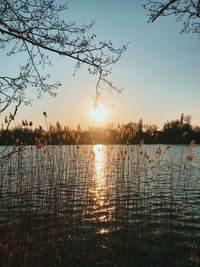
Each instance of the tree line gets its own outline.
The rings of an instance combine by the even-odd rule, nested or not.
[[[69,145],[75,144],[79,145],[84,144],[138,144],[142,141],[146,144],[188,144],[194,140],[196,144],[200,144],[200,126],[192,126],[191,121],[191,116],[185,116],[182,114],[180,119],[173,120],[165,122],[161,130],[160,131],[156,125],[145,125],[141,118],[138,123],[129,122],[130,123],[118,125],[114,127],[100,128],[88,128],[88,130],[82,130],[79,124],[77,129],[72,129],[68,126],[64,126],[57,122],[56,125],[48,124],[44,130],[41,126],[33,128],[33,122],[22,121],[22,124],[13,128],[4,129],[3,124],[0,133],[0,145],[35,145],[40,148],[46,145]]]

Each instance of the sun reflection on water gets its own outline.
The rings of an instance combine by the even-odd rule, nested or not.
[[[108,174],[108,168],[107,147],[99,144],[100,145],[95,145],[93,146],[94,156],[94,165],[93,182],[90,188],[90,192],[93,200],[92,210],[90,212],[90,216],[91,214],[90,220],[98,223],[98,226],[96,230],[97,233],[103,235],[101,234],[106,234],[110,231],[106,224],[112,219],[112,215],[114,208],[111,204],[109,198]]]
[[[100,144],[98,145],[94,145],[94,149],[95,157],[95,172],[96,184],[97,190],[100,187],[105,187],[105,159],[105,152],[104,145],[100,145]]]

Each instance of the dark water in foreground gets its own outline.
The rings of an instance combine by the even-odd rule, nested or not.
[[[0,160],[0,266],[128,266],[200,266],[200,147],[152,145],[142,146],[110,146],[96,145],[94,146],[51,146],[40,149],[33,147],[28,147],[22,152],[12,154]],[[8,148],[4,153],[5,156],[12,148]]]

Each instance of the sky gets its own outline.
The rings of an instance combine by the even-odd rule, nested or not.
[[[66,18],[77,23],[87,22],[94,19],[95,23],[92,32],[96,34],[99,40],[111,40],[116,47],[129,43],[127,50],[119,61],[112,67],[112,73],[109,78],[116,86],[124,89],[121,94],[104,92],[107,105],[108,118],[106,124],[137,122],[142,117],[144,124],[155,124],[161,127],[166,121],[180,118],[181,113],[192,115],[192,125],[200,125],[200,92],[199,88],[200,82],[200,40],[196,34],[180,34],[181,24],[176,22],[174,17],[161,17],[153,23],[148,23],[148,12],[140,5],[146,1],[136,0],[69,0]],[[48,115],[48,121],[54,124],[58,120],[61,124],[76,127],[78,122],[83,129],[93,125],[89,114],[93,101],[93,97],[97,78],[88,74],[87,67],[82,66],[80,70],[73,76],[75,62],[66,58],[52,55],[53,67],[47,69],[54,81],[59,80],[63,85],[56,91],[57,95],[54,99],[45,93],[38,99],[33,91],[29,96],[33,99],[31,106],[21,106],[16,117],[15,124],[19,124],[23,118],[33,122],[35,126],[46,124],[42,114],[45,110]],[[0,66],[9,66],[10,71],[14,64],[1,54],[1,61]]]

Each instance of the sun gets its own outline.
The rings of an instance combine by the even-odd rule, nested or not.
[[[102,104],[98,104],[96,107],[92,107],[91,109],[90,116],[93,121],[98,123],[99,122],[104,122],[107,118],[107,111],[106,107]]]

